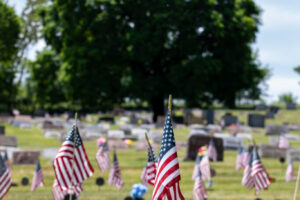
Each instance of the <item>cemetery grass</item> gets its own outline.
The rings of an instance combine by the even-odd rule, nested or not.
[[[109,172],[101,173],[95,161],[96,147],[96,140],[92,141],[85,141],[84,143],[88,156],[95,171],[94,175],[84,182],[84,190],[81,194],[80,199],[101,199],[105,200],[118,199],[124,199],[129,193],[133,184],[140,182],[140,176],[147,159],[147,151],[135,151],[135,144],[127,151],[121,151],[117,152],[122,175],[125,183],[124,187],[120,190],[107,184]],[[215,169],[217,174],[213,179],[214,185],[211,189],[207,189],[208,196],[210,200],[216,199],[221,200],[232,199],[236,200],[247,199],[255,199],[254,189],[250,191],[241,185],[243,170],[239,171],[235,171],[236,151],[224,151],[224,162],[211,163],[211,166]],[[16,187],[12,187],[5,197],[4,200],[13,200],[17,199],[24,200],[30,199],[39,200],[53,199],[51,190],[54,178],[54,173],[50,159],[46,159],[41,157],[40,160],[45,179],[44,180],[44,187],[39,187],[33,192],[30,191],[33,174],[35,167],[34,165],[29,165],[13,166],[13,181],[19,185]],[[285,183],[284,178],[287,163],[281,164],[278,159],[269,159],[263,158],[262,161],[270,176],[276,179],[276,182],[271,184],[270,188],[265,191],[261,191],[258,196],[263,199],[292,199],[295,185],[295,182]],[[39,149],[53,147],[60,147],[62,143],[53,138],[47,139],[43,137],[42,130],[35,127],[31,129],[21,129],[5,124],[6,128],[6,135],[12,135],[17,136],[19,148],[26,149]],[[181,179],[180,186],[183,194],[187,200],[192,199],[193,182],[191,178],[194,165],[192,161],[187,162],[183,161],[186,151],[186,147],[181,147],[178,152],[180,163]],[[275,119],[267,120],[266,124],[281,124],[284,122],[299,123],[299,111],[282,111],[280,116],[276,115]],[[265,129],[255,129],[253,136],[257,144],[269,143],[268,137],[264,136]],[[189,133],[188,128],[174,129],[176,141],[186,141]],[[247,111],[229,111],[238,116],[241,122],[246,122]],[[105,185],[99,188],[95,183],[97,177],[103,177],[105,181]],[[21,186],[21,178],[28,177],[31,183],[26,186]],[[151,199],[152,189],[150,185],[144,199]],[[227,111],[216,111],[216,121],[220,121],[220,116]],[[290,143],[290,146],[300,148],[299,142],[295,141]],[[299,163],[294,163],[295,174],[297,174]],[[300,136],[300,132],[292,132],[292,133]]]

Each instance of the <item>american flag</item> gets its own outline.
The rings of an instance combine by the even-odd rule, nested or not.
[[[198,175],[199,170],[200,170],[199,166],[200,162],[200,157],[197,153],[194,167],[192,178],[192,180],[195,180]]]
[[[77,127],[75,131],[75,126],[73,126],[65,141],[63,142],[62,146],[57,154],[53,165],[58,185],[60,186],[62,191],[67,190],[74,190],[75,194],[78,194],[79,188],[81,188],[81,183],[92,175],[94,171],[90,163],[88,158],[83,144],[79,133]],[[76,140],[75,143],[75,152],[74,149],[74,135]]]
[[[116,152],[114,152],[113,165],[111,169],[109,177],[109,181],[108,181],[110,185],[116,186],[119,190],[120,189],[122,188],[124,184],[123,180],[121,176],[121,173],[118,162]]]
[[[193,200],[202,200],[207,199],[207,196],[205,188],[202,180],[200,171],[198,169],[198,175],[196,177],[194,186],[193,191]]]
[[[217,152],[213,139],[211,139],[208,146],[207,151],[207,155],[211,160],[212,158],[212,161],[216,162],[217,160]]]
[[[256,194],[261,190],[268,188],[268,187],[270,184],[270,179],[263,165],[260,160],[259,156],[257,152],[256,147],[254,147],[252,153],[252,161],[251,172],[251,176],[253,180],[256,190]]]
[[[107,142],[103,142],[105,143],[101,144],[96,155],[96,158],[98,165],[102,172],[103,172],[109,169],[110,168],[109,151]]]
[[[42,170],[40,164],[39,160],[37,160],[36,163],[36,167],[33,178],[32,184],[31,191],[34,191],[37,187],[42,186],[43,186],[43,180],[44,178]]]
[[[61,190],[61,188],[58,184],[57,179],[55,179],[54,182],[52,189],[52,193],[54,198],[54,200],[64,200],[65,196],[69,193],[68,192],[67,190]],[[73,190],[72,192],[76,195],[74,196],[79,196],[81,191],[84,189],[82,189],[82,185],[80,182],[80,184],[74,187],[73,186]]]
[[[165,197],[169,200],[174,199],[178,200],[185,199],[181,193],[180,189],[179,182],[181,178],[179,169],[179,165],[177,155],[175,140],[171,121],[170,114],[168,113],[165,120],[163,136],[162,138],[160,152],[158,158],[158,165],[152,197],[152,200],[160,200]]]
[[[292,159],[289,163],[289,164],[286,171],[285,177],[285,181],[288,182],[293,181],[295,179],[293,166]]]
[[[155,154],[151,145],[149,143],[148,152],[148,161],[146,165],[146,178],[148,183],[152,185],[154,185],[155,181],[155,179],[157,168],[157,160]]]
[[[2,199],[9,190],[11,186],[12,182],[11,176],[11,172],[6,166],[4,160],[3,161],[1,154],[0,156],[0,199]]]
[[[248,156],[248,162],[245,167],[242,180],[242,185],[246,187],[250,190],[254,187],[254,181],[252,177],[251,176],[251,168],[252,160],[252,156],[250,156],[252,155]]]
[[[250,149],[248,148],[244,150],[242,154],[242,157],[243,167],[246,167],[248,165],[250,156],[251,156],[250,151]]]
[[[244,155],[243,150],[243,149],[240,145],[240,147],[238,147],[238,152],[236,160],[236,170],[239,170],[243,168],[244,167],[243,162],[243,153]]]
[[[210,163],[209,159],[207,155],[204,155],[200,157],[200,162],[199,166],[201,174],[203,180],[209,180],[211,178]]]
[[[149,185],[147,179],[146,175],[147,177],[146,165],[143,169],[142,174],[141,172],[141,177],[140,178],[143,185],[148,186]]]
[[[283,133],[281,134],[280,135],[279,140],[278,147],[282,149],[288,149],[289,147],[289,141],[288,140]]]

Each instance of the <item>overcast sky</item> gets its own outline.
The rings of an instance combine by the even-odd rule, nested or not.
[[[293,69],[296,66],[300,65],[300,0],[254,0],[263,10],[262,17],[262,24],[258,33],[256,42],[253,46],[254,50],[258,50],[259,54],[259,59],[263,65],[267,66],[271,69],[272,77],[267,81],[268,89],[266,92],[269,96],[265,98],[269,103],[278,100],[278,95],[284,93],[291,92],[298,97],[298,102],[300,102],[300,87],[299,83],[300,79],[300,75],[296,74]],[[24,5],[26,0],[8,0],[8,3],[14,7],[19,15]],[[37,50],[42,49],[45,44],[41,40],[38,44],[31,48],[28,54],[28,58],[34,58]]]

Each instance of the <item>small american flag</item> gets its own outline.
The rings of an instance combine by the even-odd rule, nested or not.
[[[240,147],[238,147],[238,152],[236,160],[236,169],[237,171],[243,168],[244,167],[243,162],[243,149],[240,145]]]
[[[146,165],[146,178],[148,183],[152,185],[154,185],[155,181],[156,172],[157,168],[157,160],[155,154],[151,145],[149,143],[148,152],[148,161]]]
[[[158,165],[152,197],[152,200],[160,200],[165,197],[169,200],[173,199],[180,200],[185,199],[181,193],[180,189],[179,182],[181,178],[179,169],[179,165],[177,155],[175,140],[171,121],[170,114],[168,113],[165,120],[163,136],[162,138],[160,152],[158,158]]]
[[[80,187],[81,189],[81,183],[92,175],[94,171],[90,163],[88,158],[83,144],[79,133],[77,127],[75,131],[75,125],[72,129],[68,135],[66,139],[63,143],[54,161],[54,165],[53,165],[58,185],[60,186],[62,191],[66,191],[71,190],[77,195]],[[76,135],[75,140],[76,138],[75,145],[75,152],[74,149],[74,136]],[[72,159],[74,154],[74,160]],[[71,168],[73,164],[73,169]]]
[[[103,142],[105,143],[101,144],[96,155],[96,158],[98,165],[102,172],[106,171],[110,168],[109,151],[107,142]]]
[[[259,156],[257,152],[256,147],[254,147],[252,153],[252,161],[251,172],[251,176],[253,180],[256,190],[256,194],[261,190],[268,188],[268,187],[270,184],[270,179],[263,165],[260,160]]]
[[[242,180],[242,185],[246,187],[250,190],[254,187],[254,182],[252,177],[251,176],[251,167],[252,161],[252,157],[251,154],[248,158],[248,162],[245,167]]]
[[[195,180],[197,178],[200,168],[199,167],[200,161],[200,157],[197,153],[194,167],[192,178],[192,180]]]
[[[194,186],[193,191],[193,200],[202,200],[207,199],[207,196],[205,188],[202,180],[200,171],[198,171],[198,175],[196,177]]]
[[[207,155],[203,155],[205,156],[200,157],[200,162],[199,166],[202,178],[202,180],[209,180],[211,177],[210,164],[209,159]]]
[[[33,191],[38,187],[44,186],[43,185],[43,180],[44,178],[42,170],[40,164],[39,160],[37,160],[36,163],[36,167],[33,178],[32,184],[31,191]]]
[[[147,180],[147,176],[146,178],[147,174],[146,167],[144,167],[142,173],[141,172],[141,177],[140,178],[143,185],[148,186],[149,185]]]
[[[244,150],[242,154],[242,157],[243,167],[246,167],[248,165],[251,154],[250,153],[250,149],[248,148]]]
[[[109,181],[108,181],[110,185],[116,186],[119,190],[120,189],[123,187],[124,183],[122,178],[121,173],[118,162],[116,152],[114,152],[113,165],[111,169],[109,177]]]
[[[12,182],[11,175],[11,171],[10,169],[6,167],[4,160],[3,161],[1,154],[0,157],[0,199],[2,199],[9,190],[11,186]]]
[[[212,158],[212,161],[216,162],[217,160],[217,152],[213,139],[211,139],[208,146],[207,151],[207,155],[211,160]]]
[[[285,135],[283,133],[281,134],[280,135],[279,140],[278,147],[282,149],[288,149],[289,147],[289,142]]]
[[[289,163],[289,164],[286,171],[285,180],[287,182],[293,181],[295,179],[293,165],[292,159]]]
[[[66,190],[64,191],[63,192],[58,184],[57,179],[55,179],[54,182],[52,189],[52,193],[54,198],[54,200],[63,200],[65,195],[67,194],[67,191]]]

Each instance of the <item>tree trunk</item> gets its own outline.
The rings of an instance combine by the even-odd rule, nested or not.
[[[153,122],[157,122],[157,117],[160,115],[164,115],[164,98],[163,94],[158,95],[154,96],[151,98],[151,102],[150,102],[152,107],[153,115]]]

